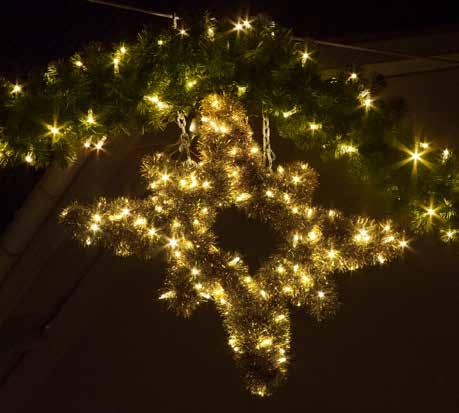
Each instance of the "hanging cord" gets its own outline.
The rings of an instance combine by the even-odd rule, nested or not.
[[[177,117],[177,122],[178,126],[181,130],[181,133],[179,143],[179,153],[186,154],[187,162],[192,162],[191,155],[191,143],[193,136],[190,136],[186,130],[186,117],[182,112],[178,112]]]
[[[275,160],[275,155],[271,148],[270,139],[270,135],[269,116],[266,110],[262,110],[263,125],[262,129],[263,133],[263,157],[265,165],[271,170],[272,170],[273,161]]]

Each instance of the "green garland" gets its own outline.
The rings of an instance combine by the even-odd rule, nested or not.
[[[215,19],[206,18],[189,28],[171,29],[159,35],[146,31],[141,32],[136,43],[119,45],[110,51],[95,43],[70,59],[51,63],[44,75],[32,75],[22,83],[13,83],[4,79],[0,81],[0,164],[7,165],[25,162],[39,168],[45,167],[53,160],[65,166],[71,162],[82,147],[99,149],[107,137],[117,136],[122,129],[141,133],[158,130],[177,120],[177,112],[191,118],[198,109],[201,99],[211,93],[222,93],[239,98],[252,120],[259,118],[264,111],[280,136],[291,139],[302,149],[321,148],[324,159],[346,158],[348,167],[358,179],[368,181],[378,187],[391,204],[392,213],[419,233],[437,230],[445,242],[458,238],[456,211],[459,199],[459,173],[451,150],[415,141],[413,133],[402,126],[403,107],[399,104],[375,99],[384,85],[379,79],[365,79],[362,74],[344,70],[333,76],[326,76],[317,63],[319,53],[303,42],[296,41],[291,32],[264,18],[217,23]],[[416,168],[416,175],[412,170],[405,162]]]

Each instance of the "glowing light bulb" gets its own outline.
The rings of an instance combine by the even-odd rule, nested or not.
[[[436,215],[436,212],[434,208],[430,207],[428,207],[426,211],[427,211],[426,214],[430,217],[432,217]]]
[[[245,94],[247,90],[247,87],[245,86],[237,86],[237,92],[238,96],[241,96]]]
[[[191,269],[191,275],[196,276],[200,274],[200,270],[194,267],[194,268]]]
[[[236,202],[243,202],[251,198],[251,194],[247,193],[240,193],[236,198]]]
[[[306,51],[305,51],[303,52],[302,52],[301,56],[301,60],[303,64],[305,64],[307,60],[311,59],[310,58],[310,54]]]
[[[430,148],[428,147],[431,145],[427,142],[423,142],[419,144],[420,147],[424,149]]]
[[[451,155],[451,151],[450,153],[449,149],[445,148],[442,152],[442,162],[446,162],[450,157]]]
[[[158,46],[159,45],[160,46],[164,45],[164,40],[160,39],[157,41]]]
[[[239,22],[234,24],[234,30],[238,32],[243,30],[244,28],[244,24]]]
[[[265,193],[267,197],[272,198],[274,197],[274,193],[270,190],[267,190]]]
[[[126,54],[127,52],[127,50],[125,46],[122,46],[120,49],[120,53],[122,54]]]
[[[418,152],[417,149],[411,154],[410,160],[413,160],[415,163],[423,158],[421,158],[421,153]]]
[[[329,259],[333,259],[336,258],[337,254],[337,251],[333,249],[330,249],[327,254],[327,255]]]
[[[368,109],[372,108],[373,104],[373,99],[372,99],[369,97],[368,97],[363,100],[363,104],[366,110],[370,110]]]
[[[100,227],[97,223],[93,223],[92,225],[91,223],[90,229],[91,231],[96,232],[100,229]]]
[[[292,178],[292,182],[295,184],[299,184],[297,183],[301,182],[301,178],[298,175],[294,175]]]
[[[251,26],[251,23],[247,18],[243,20],[242,23],[243,27],[247,29],[249,29],[253,26]]]
[[[319,236],[316,230],[312,229],[308,234],[308,236],[307,234],[309,240],[313,242],[313,241],[317,240],[318,236]]]
[[[235,256],[233,259],[228,262],[228,266],[233,266],[237,265],[240,261],[241,260],[239,256]]]
[[[28,152],[24,158],[26,163],[32,164],[34,160],[33,154],[29,152],[29,154]]]
[[[102,150],[103,147],[107,138],[108,137],[104,136],[94,145],[94,147],[98,153],[101,149]]]
[[[257,346],[259,348],[266,348],[271,346],[273,342],[272,338],[269,337],[265,338],[264,339],[263,337],[259,339],[259,342]]]
[[[280,322],[285,320],[286,318],[287,317],[283,314],[280,314],[276,316],[275,319],[276,322]]]
[[[188,35],[187,31],[183,28],[180,28],[178,32],[179,34],[182,38],[186,36],[188,36]]]
[[[22,86],[16,83],[13,87],[11,92],[12,94],[16,94],[16,95],[22,92]]]
[[[321,291],[317,291],[319,292],[317,294],[319,299],[321,299],[325,298],[325,292]]]
[[[399,241],[399,247],[403,249],[408,247],[408,241],[404,240],[400,240],[402,241]]]
[[[113,60],[113,64],[116,66],[118,66],[120,62],[120,59],[117,57],[116,56]]]
[[[60,128],[54,125],[53,126],[49,125],[48,124],[48,128],[50,132],[53,136],[54,137],[60,134]]]
[[[317,130],[321,129],[321,125],[317,123],[313,122],[310,122],[309,125],[309,129],[313,132],[317,131]]]
[[[189,89],[191,89],[197,84],[197,80],[193,79],[192,80],[188,80],[186,83],[186,87]]]
[[[173,249],[175,249],[178,245],[178,240],[174,238],[171,238],[168,242],[168,246]]]
[[[171,299],[175,297],[176,295],[176,294],[173,290],[166,292],[159,296],[159,298],[160,300]]]
[[[357,73],[354,72],[350,74],[348,80],[350,80],[354,81],[358,79],[358,77]]]
[[[142,217],[138,217],[134,222],[133,226],[134,225],[136,227],[141,227],[146,226],[147,222],[146,218]]]
[[[86,123],[89,125],[91,125],[95,124],[95,117],[94,117],[92,109],[89,109],[88,112],[88,114],[86,118]]]
[[[82,68],[83,66],[83,62],[80,60],[78,60],[74,62],[74,65],[78,68]]]
[[[444,230],[446,241],[450,241],[454,239],[456,234],[456,230],[449,229],[445,231]]]
[[[165,182],[169,181],[170,177],[171,176],[166,173],[164,173],[163,175],[162,173],[161,179],[164,183]]]

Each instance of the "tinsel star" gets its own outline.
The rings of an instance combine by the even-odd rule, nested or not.
[[[201,112],[198,122],[197,163],[181,162],[159,153],[144,158],[142,171],[151,193],[146,199],[133,200],[120,198],[111,201],[101,198],[92,206],[73,205],[63,211],[62,219],[72,227],[77,238],[87,245],[99,244],[112,250],[118,255],[134,255],[150,261],[161,247],[167,252],[168,270],[164,288],[159,298],[167,302],[177,313],[187,316],[201,303],[212,300],[222,318],[235,359],[241,367],[249,390],[256,395],[268,395],[285,377],[289,363],[290,337],[289,305],[303,306],[319,320],[333,313],[336,306],[336,296],[332,274],[355,270],[364,266],[384,264],[402,251],[406,243],[389,222],[378,223],[364,217],[346,218],[338,211],[318,208],[311,205],[311,197],[317,182],[317,174],[306,164],[298,162],[278,167],[275,173],[264,167],[261,148],[254,140],[245,112],[236,100],[211,94],[202,101]],[[276,251],[255,274],[250,274],[242,256],[219,248],[213,228],[218,212],[236,206],[248,215],[272,226],[282,240]]]

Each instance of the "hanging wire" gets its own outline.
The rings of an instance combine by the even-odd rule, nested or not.
[[[192,139],[186,130],[186,124],[187,124],[185,115],[181,112],[178,112],[177,117],[177,123],[179,128],[181,129],[181,133],[179,143],[179,152],[186,155],[187,162],[192,162],[191,155],[191,141]]]
[[[263,157],[265,165],[269,170],[272,170],[273,161],[275,160],[275,155],[271,147],[270,138],[270,133],[269,116],[266,110],[262,111],[263,126],[262,124],[263,142]]]
[[[408,54],[398,52],[351,45],[342,43],[325,41],[311,38],[294,37],[294,40],[302,42],[313,42],[324,46],[361,51],[369,53],[389,56],[410,59],[419,59],[445,63],[455,65],[459,64],[459,60],[433,56],[424,56]],[[181,18],[174,13],[171,14],[147,10],[109,1],[101,0],[88,0],[89,2],[132,11],[165,18],[172,19],[173,23],[173,28],[177,29],[177,21]]]

